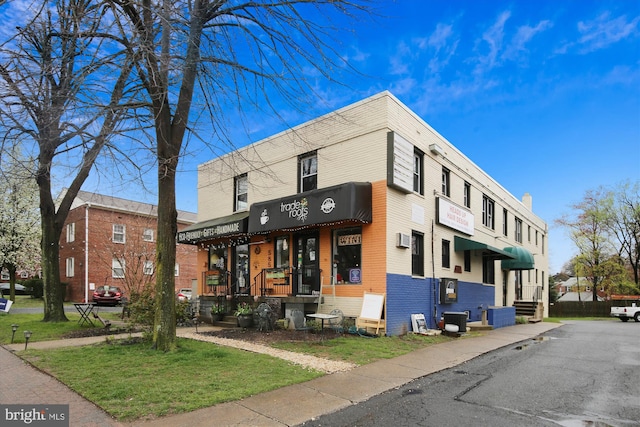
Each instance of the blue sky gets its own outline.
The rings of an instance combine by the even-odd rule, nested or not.
[[[317,115],[339,108],[383,90],[388,90],[419,115],[437,131],[519,199],[526,191],[532,195],[534,212],[548,223],[550,272],[555,273],[576,253],[564,230],[554,226],[554,220],[571,211],[571,205],[581,200],[586,191],[602,185],[613,186],[627,179],[640,180],[640,1],[432,1],[410,0],[395,2],[383,1],[375,23],[359,23],[353,26],[354,38],[345,37],[341,47],[344,57],[366,77],[347,78],[347,87],[318,83],[317,89],[324,99],[312,113]],[[197,201],[194,173],[192,169],[181,176],[178,206],[192,211]],[[276,122],[271,125],[256,124],[252,141],[281,131],[282,125]],[[301,116],[290,120],[296,124],[312,118]]]
[[[627,179],[640,180],[640,1],[436,1],[408,0],[399,2],[382,1],[376,23],[366,22],[353,24],[353,37],[345,36],[339,50],[363,76],[345,76],[346,87],[318,82],[316,88],[324,99],[305,116],[288,115],[291,124],[297,124],[384,90],[390,91],[468,157],[519,199],[526,191],[532,195],[534,212],[548,223],[550,273],[556,272],[576,253],[565,232],[554,225],[554,220],[571,211],[571,205],[581,200],[586,190],[617,184]],[[193,159],[184,160],[184,171],[179,177],[178,208],[194,211],[197,204],[195,165],[212,158],[203,152]],[[282,130],[282,123],[256,119],[254,132],[246,142],[260,139]]]
[[[533,211],[549,224],[550,273],[556,273],[575,253],[563,230],[554,226],[554,220],[571,211],[570,206],[580,200],[586,191],[602,185],[613,186],[627,179],[640,180],[640,2],[636,0],[599,1],[539,0],[502,1],[420,0],[376,1],[378,18],[348,24],[352,32],[339,35],[342,43],[335,48],[361,75],[343,75],[344,86],[329,84],[311,74],[307,76],[322,99],[304,115],[294,110],[281,112],[293,126],[386,89],[391,92],[480,167],[518,198],[527,192],[533,196]],[[190,211],[197,210],[197,165],[215,156],[190,141],[191,154],[182,160],[178,183],[177,208]],[[252,115],[248,124],[250,135],[235,136],[237,147],[284,130],[282,122]],[[94,173],[84,189],[155,203],[155,185],[149,185],[150,192],[136,194],[116,184],[106,185],[104,176],[98,180]]]

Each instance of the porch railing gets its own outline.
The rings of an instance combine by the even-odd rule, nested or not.
[[[522,301],[531,301],[535,302],[539,301],[543,299],[543,290],[541,286],[530,286],[524,285],[522,291]]]
[[[289,268],[268,268],[263,270],[255,276],[251,288],[252,294],[262,296],[290,296],[298,294],[296,283],[294,279],[293,269]]]

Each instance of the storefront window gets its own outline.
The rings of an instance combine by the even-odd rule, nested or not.
[[[227,247],[210,247],[209,252],[209,270],[206,276],[205,284],[207,287],[205,291],[217,294],[223,292],[226,288],[226,280],[227,276],[226,273],[226,257]]]
[[[250,284],[249,277],[249,246],[246,244],[236,246],[234,252],[234,271],[232,272],[235,283],[234,289],[237,294],[249,294],[250,289],[249,288]]]
[[[337,230],[334,231],[333,248],[334,253],[333,262],[333,279],[335,283],[342,284],[361,284],[361,262],[362,232],[361,227],[356,227]]]
[[[289,241],[288,236],[281,236],[276,239],[276,244],[275,267],[278,268],[287,268],[290,266],[289,261]]]

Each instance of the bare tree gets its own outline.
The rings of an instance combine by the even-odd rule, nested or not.
[[[31,8],[21,11],[28,17],[24,24],[16,27],[14,36],[0,44],[0,115],[2,122],[2,147],[12,146],[18,140],[33,141],[33,153],[37,160],[35,179],[38,185],[42,238],[41,242],[44,289],[44,321],[67,321],[63,308],[64,289],[60,284],[58,241],[70,207],[101,151],[114,135],[126,109],[122,105],[127,97],[127,83],[133,63],[128,55],[118,50],[118,27],[106,28],[112,20],[104,19],[109,10],[102,4],[87,0],[59,0],[52,9],[49,3],[39,4],[35,1]],[[57,166],[59,177],[67,171],[70,183],[64,197],[56,203],[52,178]]]
[[[619,244],[619,253],[621,258],[625,259],[632,271],[634,282],[638,291],[640,291],[640,182],[633,183],[629,181],[620,184],[613,190],[614,204],[610,213],[609,222],[609,227],[611,232],[615,237]]]
[[[225,104],[245,107],[263,104],[278,111],[271,102],[275,97],[299,108],[306,108],[300,95],[312,92],[312,84],[305,80],[303,70],[312,69],[327,79],[333,79],[334,73],[346,65],[335,49],[338,44],[338,31],[326,18],[329,12],[352,17],[368,9],[361,2],[345,0],[282,0],[266,1],[186,0],[182,1],[112,0],[121,12],[120,23],[130,31],[129,47],[137,59],[136,70],[148,96],[154,121],[158,177],[158,236],[156,256],[156,302],[153,340],[155,348],[165,351],[175,348],[174,268],[176,253],[177,215],[175,197],[175,179],[186,133],[192,131],[196,117],[207,113],[212,135],[205,139],[232,145],[227,135],[222,112]],[[203,110],[192,110],[195,94],[203,103]]]

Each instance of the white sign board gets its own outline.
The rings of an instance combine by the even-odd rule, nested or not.
[[[440,196],[437,200],[437,218],[439,223],[464,233],[470,236],[474,234],[474,215],[467,209],[459,206]]]

